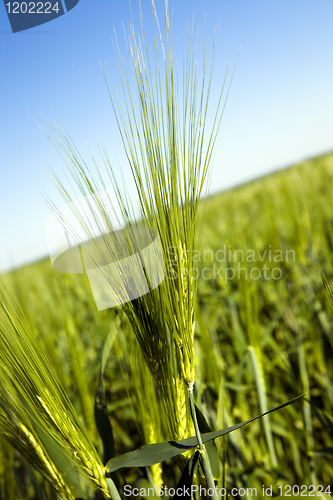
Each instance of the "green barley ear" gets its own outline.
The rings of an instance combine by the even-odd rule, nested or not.
[[[48,452],[34,427],[29,414],[19,400],[17,396],[16,391],[9,378],[7,378],[5,373],[1,372],[2,384],[0,392],[0,435],[32,465],[37,470],[59,495],[63,499],[74,500],[76,496],[77,490],[74,486],[70,487],[64,480],[62,473],[57,467]]]
[[[132,72],[130,76],[115,37],[115,45],[122,88],[122,98],[125,105],[121,105],[110,73],[109,93],[140,201],[142,220],[157,231],[161,243],[165,267],[170,263],[170,252],[173,252],[172,267],[172,277],[168,275],[160,289],[160,310],[164,309],[163,315],[169,329],[169,338],[175,350],[179,372],[189,387],[194,384],[195,371],[193,339],[194,335],[194,307],[196,292],[196,282],[192,273],[194,251],[198,248],[199,235],[196,224],[198,206],[209,168],[213,149],[222,114],[222,97],[224,86],[217,100],[213,122],[210,128],[207,120],[216,45],[216,37],[214,42],[210,67],[207,71],[205,42],[201,76],[198,71],[197,54],[198,39],[195,35],[194,21],[188,35],[188,50],[183,62],[182,95],[178,93],[178,81],[174,62],[172,30],[167,1],[165,1],[165,35],[163,40],[153,0],[152,9],[154,40],[154,52],[152,58],[148,47],[141,12],[141,35],[135,30],[134,23],[130,26],[127,41]],[[109,171],[117,192],[121,191],[115,179],[110,163],[106,156],[105,164]],[[131,75],[134,81],[134,90],[131,90]],[[120,203],[124,205],[126,197],[120,197]],[[124,211],[129,212],[129,207],[123,206]],[[141,324],[142,331],[146,325]]]
[[[25,319],[18,306],[0,283],[0,430],[2,437],[6,440],[30,462],[43,475],[62,497],[71,499],[75,496],[82,496],[82,489],[79,484],[82,475],[107,495],[108,491],[103,465],[94,446],[88,438],[72,405],[60,383],[49,359],[34,329]]]
[[[120,52],[116,34],[114,42],[122,91],[121,101],[109,72],[110,82],[105,73],[105,78],[139,200],[141,213],[139,222],[157,233],[166,274],[163,283],[153,290],[149,283],[149,293],[130,301],[119,301],[134,330],[148,366],[161,392],[166,409],[174,426],[175,437],[184,437],[183,432],[191,432],[190,426],[188,402],[184,405],[184,386],[192,389],[195,377],[194,340],[194,305],[196,297],[196,280],[192,272],[194,253],[198,247],[200,233],[196,221],[198,206],[208,173],[214,146],[224,108],[222,99],[225,82],[216,101],[212,125],[207,124],[216,42],[215,38],[212,51],[211,64],[207,69],[205,42],[202,72],[198,71],[197,54],[198,40],[193,22],[188,35],[188,50],[183,62],[182,91],[179,95],[174,59],[172,33],[167,1],[165,1],[165,35],[163,39],[153,0],[152,3],[153,35],[153,55],[151,55],[146,40],[141,10],[141,34],[131,23],[126,40],[132,72],[131,76]],[[48,136],[65,160],[71,175],[82,196],[92,196],[95,203],[90,205],[91,218],[102,231],[97,239],[76,209],[75,214],[92,246],[98,271],[104,274],[99,263],[108,263],[106,248],[112,254],[107,234],[113,232],[112,219],[97,192],[107,187],[95,160],[95,174],[85,163],[65,130],[52,124],[53,139]],[[116,179],[107,153],[103,150],[104,165],[115,192],[119,210],[129,229],[137,224],[129,196]],[[54,183],[68,204],[71,200],[65,185],[54,175]],[[134,283],[142,270],[138,268],[133,273]],[[106,273],[102,277],[106,282],[111,280]]]

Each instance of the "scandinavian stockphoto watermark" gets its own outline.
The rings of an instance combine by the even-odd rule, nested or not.
[[[192,279],[217,280],[221,280],[227,282],[234,280],[246,279],[257,280],[261,279],[268,280],[280,280],[283,276],[283,268],[282,264],[287,263],[295,262],[296,256],[294,249],[280,249],[274,248],[270,245],[263,249],[236,249],[229,245],[224,245],[219,249],[214,251],[208,249],[202,251],[198,250],[190,252],[183,250],[180,255],[177,247],[169,247],[168,251],[167,274],[167,279],[177,279],[180,274],[188,273]]]

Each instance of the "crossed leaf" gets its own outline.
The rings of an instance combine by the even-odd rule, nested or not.
[[[122,468],[139,467],[151,466],[181,454],[197,446],[198,444],[196,436],[178,441],[171,441],[151,444],[142,446],[136,450],[111,459],[106,465],[106,475],[108,476],[112,473]],[[202,442],[204,443],[230,433],[268,414],[281,409],[301,399],[305,395],[301,395],[271,410],[251,419],[236,425],[220,430],[202,434]]]

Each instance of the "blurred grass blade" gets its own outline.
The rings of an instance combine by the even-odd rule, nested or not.
[[[186,490],[189,488],[191,492],[191,488],[193,481],[193,479],[197,465],[200,454],[198,449],[193,456],[189,459],[184,469],[180,479],[177,485],[175,494],[172,498],[172,500],[177,500],[181,498],[185,498],[191,499],[191,493],[187,495]],[[180,490],[182,494],[176,494]]]
[[[313,460],[312,452],[314,449],[314,439],[312,419],[311,406],[307,399],[304,399],[303,404],[303,412],[305,428],[305,432],[308,460],[309,460],[310,478],[311,484],[317,484],[314,459]],[[299,329],[297,329],[297,350],[302,390],[310,396],[310,382],[307,363],[306,360],[306,352],[304,344],[304,337],[303,332]]]
[[[71,370],[72,384],[77,389],[83,413],[85,425],[89,435],[96,440],[96,432],[94,419],[93,394],[91,391],[91,387],[87,379],[82,373],[85,373],[84,358],[84,351],[85,347],[79,334],[78,334],[76,325],[71,316],[68,315],[64,317],[66,339],[68,346],[68,352]]]
[[[327,431],[331,438],[333,439],[333,422],[332,418],[323,411],[316,405],[306,398],[306,401],[310,404],[312,409],[313,409],[323,426]]]
[[[101,356],[101,362],[98,389],[95,398],[95,418],[96,424],[103,446],[103,464],[105,464],[116,455],[114,442],[113,431],[110,420],[108,416],[105,394],[105,390],[103,378],[104,372],[109,354],[118,330],[118,324],[112,327],[105,341]],[[117,475],[114,475],[113,479],[117,485],[119,483]]]
[[[323,457],[327,457],[327,454],[333,455],[333,447],[324,447],[324,448],[317,450],[313,451],[313,455]]]
[[[183,440],[158,443],[143,446],[134,451],[112,459],[106,465],[107,475],[121,468],[138,467],[150,466],[181,454],[190,449],[198,445],[196,436]],[[202,434],[202,442],[205,443],[211,440],[230,433],[266,415],[283,408],[291,404],[304,397],[304,394],[297,397],[265,413],[246,421],[228,428],[217,431]]]
[[[261,360],[260,351],[252,346],[248,346],[249,351],[253,369],[254,376],[259,402],[259,408],[262,413],[266,413],[268,408],[267,401],[266,388],[264,376],[263,368]],[[263,420],[263,425],[268,449],[272,468],[277,468],[278,463],[275,450],[273,437],[271,429],[269,417],[265,417]]]

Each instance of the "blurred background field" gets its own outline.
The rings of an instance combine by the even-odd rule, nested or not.
[[[201,206],[200,218],[204,216],[201,249],[193,268],[194,275],[199,275],[195,338],[196,356],[196,400],[212,429],[216,430],[244,421],[306,392],[305,398],[288,407],[216,441],[221,464],[220,485],[225,474],[227,487],[256,487],[262,499],[262,485],[272,486],[275,494],[279,485],[331,485],[333,476],[333,311],[331,298],[323,286],[324,275],[332,285],[333,271],[333,154],[327,154],[207,199]],[[132,450],[143,444],[172,438],[166,425],[162,406],[129,326],[117,308],[97,312],[86,275],[60,274],[53,270],[49,258],[6,274],[2,277],[39,333],[60,379],[96,446],[101,449],[94,421],[94,398],[98,383],[100,355],[107,335],[113,328],[116,335],[105,373],[108,409],[114,431],[117,454]],[[0,497],[4,499],[57,498],[42,480],[0,437]],[[171,486],[179,479],[168,462],[149,471],[155,482],[162,481]],[[125,483],[138,481],[139,470],[122,471]]]

